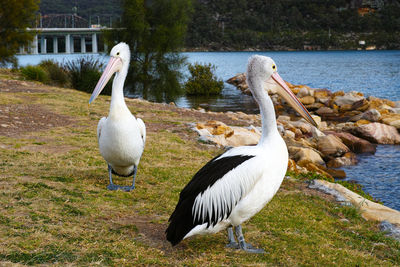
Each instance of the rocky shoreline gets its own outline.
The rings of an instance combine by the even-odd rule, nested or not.
[[[312,126],[299,116],[277,95],[271,95],[277,116],[278,130],[288,146],[289,158],[288,171],[298,174],[312,172],[325,176],[329,181],[333,182],[337,179],[342,179],[346,177],[346,173],[338,168],[342,166],[349,166],[358,164],[357,154],[375,154],[377,144],[387,144],[396,145],[400,144],[400,101],[396,102],[371,96],[365,97],[361,92],[333,92],[327,89],[314,89],[304,85],[294,85],[287,82],[288,86],[310,112],[319,127]],[[246,114],[242,112],[225,112],[234,121],[249,121],[249,126],[245,127],[231,126],[219,121],[200,121],[190,126],[198,133],[200,142],[227,148],[231,147],[256,144],[261,136],[260,121],[260,115]],[[369,205],[366,199],[356,194],[352,195],[345,188],[333,183],[322,181],[318,189],[325,191],[339,190],[346,203],[361,207],[364,218],[380,221],[386,230],[388,222],[392,227],[389,232],[399,239],[400,225],[400,212],[376,203]],[[234,85],[245,94],[251,94],[246,83],[246,75],[242,73],[231,78],[227,82]]]

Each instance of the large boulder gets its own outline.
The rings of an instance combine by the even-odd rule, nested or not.
[[[382,116],[382,122],[388,125],[395,127],[396,129],[400,130],[400,114],[386,114]]]
[[[320,154],[313,149],[312,148],[298,147],[289,146],[288,149],[292,159],[299,163],[304,162],[309,162],[319,164],[321,165],[326,164],[320,155]]]
[[[310,105],[315,103],[315,98],[312,96],[309,95],[307,96],[302,97],[299,99],[302,104],[306,105]]]
[[[339,196],[347,202],[349,202],[360,210],[362,217],[368,220],[373,220],[382,222],[386,221],[399,227],[400,227],[400,211],[395,210],[374,202],[368,200],[353,192],[341,185],[336,183],[331,183],[327,181],[321,180],[314,180],[310,186],[310,188],[315,188],[334,195]]]
[[[377,122],[381,119],[381,115],[379,111],[375,109],[371,109],[367,111],[366,111],[363,113],[360,119],[369,120],[367,121],[373,122]]]
[[[341,157],[334,158],[327,162],[327,167],[332,168],[338,168],[344,166],[352,166],[357,164],[358,162],[357,158],[355,154],[351,152],[347,152]]]
[[[206,129],[213,135],[219,135],[223,134],[225,137],[225,138],[233,135],[234,133],[233,129],[222,122],[218,121],[210,120],[212,121],[208,121],[204,124],[202,123],[198,123],[196,127],[198,128],[196,129]]]
[[[346,93],[342,96],[336,96],[334,99],[334,104],[335,104],[340,107],[346,105],[352,105],[356,102],[361,101],[366,98],[363,96],[356,92],[349,92],[351,93]]]
[[[400,144],[400,135],[395,127],[388,125],[380,123],[368,123],[370,124],[361,125],[352,129],[352,133],[357,136],[367,140],[374,143],[383,144]]]
[[[325,156],[328,157],[339,157],[343,155],[345,153],[350,151],[348,147],[344,144],[342,142],[339,138],[334,135],[325,135],[327,136],[322,136],[318,138],[317,145],[318,150]]]
[[[331,134],[336,136],[340,138],[343,143],[352,151],[355,153],[368,153],[375,154],[376,150],[376,144],[372,144],[372,143],[368,141],[355,136],[350,133],[346,132],[342,132],[326,131],[325,134]]]
[[[243,146],[252,145],[256,145],[261,137],[261,133],[255,129],[249,129],[241,127],[232,127],[234,131],[234,134],[229,137],[226,138],[227,146],[232,147]]]

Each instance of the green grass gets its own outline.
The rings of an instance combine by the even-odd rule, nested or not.
[[[180,191],[202,165],[221,151],[198,143],[196,134],[186,130],[186,122],[198,122],[197,118],[177,113],[176,109],[167,110],[165,105],[134,101],[129,102],[130,109],[145,120],[148,126],[148,136],[145,150],[139,166],[135,191],[128,193],[119,191],[113,192],[106,190],[108,180],[107,167],[97,148],[96,129],[98,120],[108,112],[109,97],[101,96],[87,109],[88,94],[71,90],[42,86],[49,93],[30,93],[28,98],[22,97],[24,93],[1,93],[1,105],[24,103],[40,104],[53,113],[69,116],[71,123],[41,131],[31,131],[10,137],[0,136],[0,265],[15,263],[30,265],[38,264],[63,266],[67,265],[86,266],[92,265],[109,266],[157,265],[162,266],[319,266],[400,266],[400,244],[379,231],[377,223],[364,221],[355,207],[344,207],[326,200],[321,193],[304,191],[304,180],[285,180],[281,188],[271,202],[242,227],[248,241],[266,250],[265,255],[253,255],[225,248],[226,238],[225,232],[206,236],[197,236],[184,241],[176,247],[171,247],[165,240],[164,233],[168,219],[177,202]],[[130,184],[130,178],[117,178],[117,183]]]

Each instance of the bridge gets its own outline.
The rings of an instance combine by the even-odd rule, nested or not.
[[[73,15],[52,15],[40,16],[40,20],[36,27],[30,28],[26,31],[35,33],[33,41],[26,47],[20,47],[19,54],[43,54],[52,53],[56,54],[61,53],[69,54],[76,53],[93,53],[106,52],[108,49],[101,35],[103,30],[112,29],[109,27],[104,27],[98,24],[93,24],[75,14]]]

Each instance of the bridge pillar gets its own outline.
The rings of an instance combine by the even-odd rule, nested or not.
[[[92,35],[92,53],[98,53],[97,37],[97,35],[98,34],[94,33]]]
[[[70,41],[71,37],[70,34],[67,34],[65,37],[65,53],[69,54],[70,53],[71,53],[70,45],[71,43],[71,39]]]
[[[19,54],[25,54],[25,47],[24,46],[20,46],[19,49]]]
[[[82,37],[81,38],[81,53],[86,53],[86,42],[84,41],[86,41],[84,36]]]
[[[46,54],[47,52],[47,41],[45,37],[46,36],[41,36],[41,49],[40,49],[42,54]]]
[[[76,52],[74,50],[74,39],[73,35],[71,35],[70,40],[70,52],[72,53]]]
[[[38,54],[38,37],[39,36],[35,35],[32,43],[31,44],[31,48],[32,54]]]
[[[56,54],[58,53],[58,37],[56,36],[54,37],[53,38],[53,53]]]

